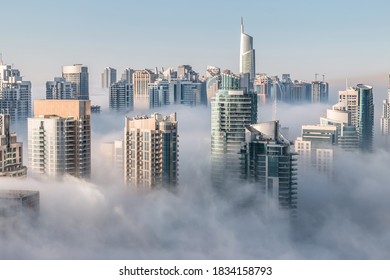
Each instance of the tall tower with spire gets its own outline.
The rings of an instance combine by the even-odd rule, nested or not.
[[[381,124],[381,131],[382,135],[389,135],[390,133],[389,124],[390,126],[390,73],[389,75],[388,94],[388,98],[384,100],[383,99],[382,110],[382,114],[380,122]]]
[[[253,48],[253,37],[245,33],[244,32],[244,28],[243,19],[241,16],[241,27],[240,48],[240,65],[239,70],[241,74],[248,73],[249,73],[250,77],[250,80],[254,80],[255,76],[255,51]]]

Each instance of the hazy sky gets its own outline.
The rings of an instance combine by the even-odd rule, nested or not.
[[[291,73],[295,79],[314,79],[314,73],[325,74],[328,79],[351,77],[362,77],[363,82],[369,83],[373,78],[382,79],[389,70],[390,56],[390,18],[388,14],[390,3],[386,0],[359,1],[347,0],[245,1],[209,0],[187,1],[130,1],[120,0],[106,1],[92,0],[78,1],[74,0],[60,1],[38,0],[34,1],[6,1],[2,4],[0,48],[5,63],[12,63],[21,70],[26,80],[31,80],[36,88],[40,88],[45,82],[61,74],[61,66],[82,63],[89,66],[91,85],[99,85],[102,69],[107,66],[116,67],[120,73],[127,67],[137,69],[159,67],[176,67],[180,64],[191,64],[196,71],[203,73],[207,65],[215,65],[238,72],[240,17],[244,17],[245,31],[254,37],[256,53],[256,71],[271,74]]]

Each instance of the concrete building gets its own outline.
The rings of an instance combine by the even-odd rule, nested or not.
[[[222,186],[227,177],[235,179],[239,178],[240,167],[239,154],[242,142],[245,140],[245,126],[256,123],[257,119],[257,105],[256,94],[250,93],[246,93],[241,89],[239,84],[227,82],[233,89],[229,89],[228,86],[218,91],[217,96],[211,100],[211,149],[212,171],[212,179],[214,185]],[[224,79],[222,74],[222,84],[224,84]]]
[[[27,168],[23,164],[23,142],[17,142],[17,137],[16,133],[10,131],[10,114],[0,114],[0,177],[25,177],[27,174]]]
[[[241,17],[241,28],[240,49],[240,59],[239,70],[240,74],[243,73],[249,73],[249,77],[252,82],[255,78],[255,51],[253,48],[253,37],[245,33],[244,34],[244,29],[243,20]]]
[[[170,104],[169,87],[169,82],[163,79],[159,79],[154,82],[149,84],[148,86],[149,96],[149,107],[150,109],[157,108]]]
[[[9,114],[11,118],[11,121],[26,121],[31,114],[31,82],[27,81],[23,81],[22,77],[19,70],[14,68],[10,65],[4,65],[1,60],[0,63],[0,111]]]
[[[121,76],[121,80],[123,80],[130,84],[133,84],[133,76],[134,70],[130,68],[126,68],[122,74]]]
[[[91,171],[91,137],[90,118],[91,112],[89,100],[35,100],[34,105],[34,117],[28,119],[28,151],[29,167],[32,172],[54,176],[68,174],[76,177],[85,178],[90,177]]]
[[[72,83],[68,81],[61,77],[56,77],[55,76],[54,81],[47,81],[46,84],[46,99],[72,99],[72,91],[73,93]]]
[[[72,99],[81,100],[89,100],[89,80],[88,67],[81,64],[75,64],[72,66],[62,66],[62,76],[66,81],[71,82],[72,86]]]
[[[110,85],[109,100],[109,106],[110,110],[114,111],[123,112],[129,112],[134,110],[134,100],[133,85],[124,80],[122,80],[117,82]]]
[[[245,126],[245,141],[240,150],[241,158],[241,170],[243,178],[246,182],[251,182],[256,184],[265,196],[266,201],[270,200],[276,202],[281,209],[291,210],[293,215],[297,206],[297,162],[296,154],[291,151],[290,143],[280,132],[279,121],[273,121]]]
[[[156,80],[156,74],[155,74],[151,71],[147,69],[143,69],[145,70],[136,70],[133,74],[133,80],[134,102],[134,108],[137,110],[147,110],[149,107],[149,96],[148,85]]]
[[[390,133],[390,90],[390,73],[389,75],[388,94],[388,98],[384,100],[383,99],[382,110],[382,115],[380,120],[381,130],[382,135],[389,135]]]
[[[100,147],[101,154],[102,156],[105,160],[104,161],[110,168],[114,167],[117,172],[121,175],[122,175],[121,178],[123,178],[124,163],[123,158],[124,155],[123,142],[122,140],[114,140],[116,141],[106,142],[102,143]]]
[[[24,214],[30,216],[35,216],[39,214],[40,204],[39,193],[38,191],[18,190],[0,190],[0,217],[12,217],[20,214]]]
[[[126,118],[125,122],[124,137],[124,176],[125,182],[131,184],[141,190],[146,190],[158,187],[173,188],[177,185],[178,177],[178,134],[176,113],[166,116],[156,113],[149,117],[147,116],[139,116],[132,118]]]
[[[311,84],[311,102],[314,103],[324,103],[328,102],[329,90],[329,85],[327,82],[323,81],[313,81]]]
[[[103,72],[102,75],[102,88],[108,88],[114,83],[116,83],[117,79],[117,70],[113,68],[110,67],[106,67]]]

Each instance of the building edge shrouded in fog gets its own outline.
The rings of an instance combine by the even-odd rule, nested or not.
[[[40,204],[40,200],[39,191],[21,190],[0,190],[0,217],[12,217],[21,214],[25,214],[33,217],[39,215]]]
[[[139,190],[148,190],[157,187],[163,187],[169,189],[175,188],[178,181],[178,139],[177,120],[176,113],[166,116],[156,113],[149,116],[138,116],[125,119],[124,138],[124,178],[126,183],[134,186]]]
[[[245,126],[245,140],[240,150],[241,158],[241,169],[242,179],[249,183],[253,183],[260,188],[266,202],[275,202],[280,208],[292,211],[291,214],[295,215],[297,206],[297,154],[291,151],[291,147],[290,143],[280,132],[279,121],[271,121]]]
[[[89,80],[88,67],[81,64],[75,64],[71,66],[62,66],[62,76],[66,81],[71,82],[72,86],[72,99],[81,100],[89,100]]]
[[[90,118],[91,112],[89,100],[35,100],[34,105],[34,117],[28,119],[28,155],[29,167],[32,172],[54,176],[68,174],[76,177],[85,178],[89,178],[91,173],[91,135]]]
[[[212,181],[215,186],[222,186],[228,177],[231,178],[239,179],[240,167],[239,155],[242,142],[245,141],[245,126],[256,123],[257,121],[257,106],[256,93],[248,92],[240,87],[240,77],[230,74],[222,74],[222,87],[211,101],[211,152],[212,174]]]
[[[0,114],[0,173],[0,177],[23,177],[27,175],[27,168],[23,164],[23,142],[17,142],[17,134],[10,131],[10,115],[6,114]]]

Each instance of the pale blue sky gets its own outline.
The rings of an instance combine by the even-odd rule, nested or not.
[[[367,77],[363,82],[369,83],[371,79],[384,76],[390,70],[390,2],[386,0],[360,1],[345,0],[251,1],[204,0],[192,1],[136,1],[116,0],[104,1],[92,0],[78,1],[74,0],[62,1],[37,0],[33,1],[7,1],[1,4],[1,24],[0,49],[5,63],[13,63],[36,88],[61,74],[61,66],[82,63],[89,67],[91,86],[99,85],[101,72],[106,65],[116,68],[120,74],[126,66],[137,69],[159,67],[176,67],[180,64],[190,64],[199,72],[203,73],[207,64],[238,71],[240,16],[244,17],[245,31],[253,36],[256,52],[257,72],[265,72],[271,75],[290,73],[296,79],[313,79],[315,73],[325,74],[328,79],[343,79],[347,77]]]

